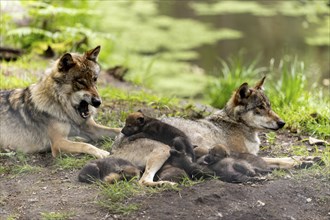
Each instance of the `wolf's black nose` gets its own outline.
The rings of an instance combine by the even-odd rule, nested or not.
[[[92,97],[91,102],[92,106],[96,107],[97,109],[101,104],[101,100],[98,98]]]
[[[287,124],[285,122],[280,120],[280,121],[277,122],[278,127],[281,128],[285,126],[283,125]]]

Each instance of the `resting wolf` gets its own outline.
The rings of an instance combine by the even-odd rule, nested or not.
[[[54,157],[61,152],[78,153],[87,153],[95,156],[98,158],[103,158],[109,155],[109,152],[97,148],[93,145],[81,142],[76,142],[68,140],[69,136],[78,135],[87,139],[96,140],[104,136],[113,137],[120,133],[120,129],[114,128],[110,128],[97,124],[93,119],[93,115],[98,107],[101,105],[101,100],[96,87],[96,82],[100,71],[100,67],[96,61],[100,50],[100,45],[96,48],[86,52],[82,55],[73,53],[67,53],[60,57],[40,81],[24,89],[17,89],[6,91],[0,91],[0,147],[6,149],[14,150],[29,153],[51,150]]]
[[[275,131],[283,127],[285,123],[271,108],[270,102],[263,90],[263,85],[265,80],[265,76],[253,87],[249,87],[247,83],[243,83],[233,94],[223,109],[215,112],[204,119],[195,121],[178,118],[164,118],[163,121],[183,131],[188,137],[194,146],[198,146],[196,151],[207,153],[209,149],[215,145],[220,144],[230,147],[230,151],[257,155],[259,149],[260,141],[258,135],[259,131],[264,131],[271,130]],[[119,135],[116,139],[111,153],[116,156],[130,161],[139,167],[145,167],[145,171],[140,180],[141,185],[142,184],[151,186],[164,183],[164,181],[154,182],[154,177],[156,173],[163,165],[170,155],[169,151],[170,147],[154,140],[144,139],[138,139],[131,142],[127,141],[123,135]],[[267,163],[270,168],[290,168],[299,164],[303,158],[263,158]]]

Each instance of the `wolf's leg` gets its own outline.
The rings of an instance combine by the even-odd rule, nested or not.
[[[322,163],[320,157],[308,156],[309,157],[299,156],[295,156],[293,157],[274,158],[262,157],[262,158],[267,164],[270,169],[283,169],[300,168],[304,168],[309,167],[314,164],[320,162]]]
[[[93,118],[89,118],[84,125],[81,126],[81,130],[85,132],[86,132],[87,136],[94,140],[98,140],[104,137],[109,137],[113,138],[120,133],[121,129],[119,128],[112,128],[98,124],[95,122]]]
[[[159,181],[155,182],[153,181],[154,177],[159,169],[161,168],[170,155],[169,150],[169,148],[165,147],[167,148],[157,148],[152,151],[148,157],[146,164],[145,170],[139,182],[141,185],[150,186],[156,186],[164,184],[169,184],[173,185],[177,183],[166,181]]]
[[[49,127],[48,128],[48,134],[50,138],[51,144],[52,155],[55,157],[61,152],[74,153],[86,153],[94,156],[98,158],[104,158],[108,156],[109,156],[109,152],[105,151],[94,146],[93,145],[81,142],[76,142],[68,140],[67,139],[71,126],[63,123],[55,122],[51,122]]]
[[[90,144],[79,142],[70,141],[65,139],[62,139],[58,140],[52,141],[51,147],[52,151],[52,154],[55,158],[60,152],[71,153],[86,153],[94,156],[97,158],[103,158],[107,157],[111,154],[110,153],[104,150],[98,148]]]

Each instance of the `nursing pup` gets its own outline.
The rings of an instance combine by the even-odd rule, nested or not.
[[[225,146],[221,145],[216,145],[210,150],[209,154],[202,157],[195,163],[190,163],[185,154],[179,149],[171,150],[171,155],[170,160],[172,165],[184,169],[191,178],[205,178],[209,177],[214,176],[220,177],[220,179],[227,182],[238,183],[259,180],[255,177],[270,172],[266,163],[260,157],[250,154],[246,153],[230,152]]]
[[[38,82],[24,89],[17,89],[6,91],[0,91],[0,148],[30,153],[45,151],[51,149],[53,157],[57,156],[60,152],[77,153],[85,153],[93,155],[98,158],[107,157],[109,153],[90,144],[68,140],[68,136],[80,136],[88,140],[97,140],[103,137],[110,137],[114,138],[120,131],[120,129],[114,128],[109,128],[98,124],[93,120],[93,116],[102,102],[96,87],[97,79],[101,68],[97,62],[97,58],[100,51],[100,46],[81,54],[71,53],[66,53],[59,58],[45,74],[45,76]]]
[[[133,177],[140,178],[140,169],[128,161],[118,158],[112,157],[108,157],[110,158],[105,158],[92,161],[85,165],[80,171],[78,175],[78,179],[80,182],[91,183],[96,182],[94,181],[100,180],[109,183],[113,183],[117,181],[125,179],[126,180],[132,179]]]
[[[191,159],[193,161],[195,161],[195,156],[194,152],[193,147],[185,133],[178,129],[157,119],[149,117],[145,115],[141,112],[135,112],[128,115],[125,126],[121,132],[126,136],[127,136],[129,141],[133,141],[137,139],[143,138],[147,138],[161,142],[172,147],[183,149]]]

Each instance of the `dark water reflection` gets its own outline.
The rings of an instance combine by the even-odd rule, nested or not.
[[[243,51],[243,59],[247,64],[259,57],[260,61],[259,66],[269,66],[270,59],[275,58],[275,65],[282,59],[297,59],[305,62],[306,71],[309,76],[313,76],[313,79],[321,81],[330,78],[330,68],[329,64],[330,58],[330,46],[314,46],[308,45],[305,41],[305,36],[313,36],[315,27],[304,28],[305,18],[280,15],[262,17],[249,14],[229,14],[223,15],[201,16],[196,15],[189,5],[189,1],[159,1],[159,9],[162,14],[178,18],[187,18],[194,19],[209,24],[215,28],[230,28],[243,32],[243,38],[232,40],[224,40],[217,42],[212,45],[204,45],[196,49],[200,56],[198,60],[192,61],[205,69],[207,73],[212,74],[220,65],[219,58],[226,60],[232,56],[236,56]]]

